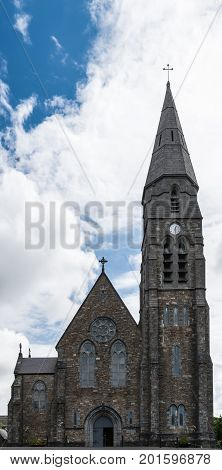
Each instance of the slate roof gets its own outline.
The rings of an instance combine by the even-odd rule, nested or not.
[[[58,357],[52,357],[54,358],[49,357],[51,358],[22,358],[20,362],[19,360],[16,365],[15,372],[17,374],[53,374],[55,371],[56,366]]]
[[[146,186],[148,186],[163,176],[188,176],[197,187],[197,181],[189,154],[176,108],[170,87],[170,83],[167,81],[167,88],[156,137],[151,161],[146,182]]]

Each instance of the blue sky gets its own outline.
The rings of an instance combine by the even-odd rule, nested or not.
[[[138,321],[138,300],[140,273],[141,209],[130,215],[130,205],[141,200],[158,123],[165,93],[166,75],[161,69],[169,62],[174,68],[171,78],[172,89],[190,154],[200,188],[199,200],[204,219],[205,253],[207,261],[208,300],[211,308],[211,337],[212,353],[215,366],[215,392],[217,413],[222,412],[221,378],[221,317],[222,299],[220,295],[222,278],[221,257],[222,224],[221,217],[221,103],[222,98],[221,77],[221,12],[215,17],[219,7],[219,0],[175,1],[156,2],[146,0],[0,0],[0,244],[1,252],[0,275],[0,341],[7,358],[0,358],[0,371],[4,384],[0,392],[1,413],[5,410],[20,340],[27,355],[29,346],[35,356],[55,354],[54,345],[88,292],[102,269],[97,261],[103,255],[109,260],[106,271],[131,312]],[[25,203],[36,200],[43,207],[46,241],[40,250],[24,249],[25,231]],[[66,250],[61,245],[61,206],[64,201],[73,201],[79,204],[81,218],[71,211],[67,211],[67,225],[79,226],[80,241],[74,250]],[[87,238],[98,236],[98,225],[103,237],[102,247],[89,249]],[[102,215],[93,210],[87,215],[86,206],[95,202],[101,206]],[[56,206],[56,221],[52,231],[50,213],[51,202]],[[132,222],[137,247],[128,242]],[[56,248],[50,249],[48,239],[55,236]],[[122,203],[115,228],[116,205]],[[118,239],[117,247],[113,242],[114,237]],[[91,218],[97,222],[97,226],[90,222]]]
[[[63,2],[56,0],[39,1],[35,0],[24,0],[21,4],[23,8],[17,8],[12,0],[2,1],[1,16],[0,40],[2,57],[7,58],[8,73],[7,79],[10,89],[11,103],[15,106],[22,100],[33,94],[38,95],[38,105],[30,120],[29,124],[34,125],[42,119],[46,112],[44,105],[45,99],[57,95],[62,95],[70,99],[76,99],[76,83],[86,80],[86,66],[90,49],[97,32],[95,24],[91,20],[88,7],[88,1],[84,0],[78,1],[67,0]],[[15,15],[22,14],[30,15],[29,34],[30,41],[24,42],[21,33],[13,28],[15,21]],[[32,63],[36,72],[35,76],[31,63]],[[57,39],[58,45],[54,44]]]

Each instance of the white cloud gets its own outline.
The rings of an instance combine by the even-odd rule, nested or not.
[[[31,43],[28,30],[29,25],[31,20],[31,16],[29,14],[23,13],[19,13],[15,15],[15,17],[14,28],[19,32],[20,32],[25,43],[29,44]]]
[[[69,60],[74,64],[72,65],[77,65],[75,64],[77,63],[70,58],[68,53],[67,53],[62,45],[57,38],[53,35],[50,36],[50,37],[54,44],[56,49],[56,57],[58,57],[60,61],[63,65],[66,65],[68,60]],[[54,57],[53,54],[52,57]]]
[[[62,46],[59,41],[55,36],[51,35],[50,37],[53,42],[55,45],[56,49],[60,51],[62,48]]]
[[[7,61],[0,52],[0,77],[5,78],[7,76],[8,70],[8,66]]]
[[[1,239],[3,258],[0,271],[2,281],[2,327],[13,329],[12,322],[16,320],[16,328],[29,334],[33,329],[35,318],[29,313],[37,310],[36,318],[40,319],[36,327],[41,328],[40,322],[49,324],[55,320],[60,321],[70,304],[68,297],[72,290],[78,290],[95,258],[93,253],[86,253],[81,245],[71,256],[59,247],[51,252],[46,246],[41,252],[24,253],[24,201],[33,199],[47,206],[50,201],[75,200],[82,206],[91,199],[103,201],[125,201],[140,200],[147,172],[150,156],[142,163],[155,135],[165,90],[166,77],[162,69],[166,62],[170,61],[174,67],[171,81],[174,95],[180,85],[219,5],[217,1],[205,0],[178,2],[171,0],[160,2],[125,0],[102,1],[94,0],[91,4],[91,12],[100,31],[91,52],[87,70],[88,82],[78,86],[79,108],[69,103],[61,97],[54,98],[51,103],[54,113],[33,129],[25,130],[23,124],[35,104],[35,97],[24,102],[14,111],[8,100],[9,91],[6,85],[2,85],[2,103],[5,111],[11,115],[12,127],[5,131],[11,158],[15,153],[20,160],[16,169],[5,168],[0,189],[0,196],[3,203],[1,218]],[[211,308],[211,340],[213,361],[220,365],[222,358],[220,335],[221,327],[221,309],[220,286],[222,282],[222,273],[217,264],[221,250],[221,226],[218,222],[221,211],[221,124],[222,120],[220,103],[222,99],[220,49],[220,26],[218,18],[213,25],[176,99],[178,110],[200,187],[200,203],[205,222],[205,253],[207,261],[208,283],[208,297]],[[135,315],[138,310],[138,295],[133,278],[126,272],[119,281],[130,290],[133,283],[135,290],[124,297],[125,301]],[[105,233],[109,234],[113,231],[110,210],[105,209],[105,216],[97,219]],[[127,231],[126,205],[121,210],[118,231]],[[70,146],[75,149],[82,166],[95,190],[94,195]],[[221,397],[217,386],[215,410],[222,410]],[[134,271],[138,271],[139,259],[130,261]],[[220,380],[220,372],[217,366],[215,372],[216,385]],[[134,219],[138,228],[141,221],[138,214]],[[90,281],[96,275],[92,271]],[[82,297],[88,288],[86,283]],[[132,190],[127,193],[135,179]],[[140,166],[142,171],[136,176]]]
[[[14,4],[17,9],[21,9],[23,5],[23,0],[14,0]]]
[[[11,114],[12,110],[12,108],[9,103],[9,88],[7,84],[5,83],[0,79],[0,114],[6,115],[4,113],[9,114],[7,113]]]

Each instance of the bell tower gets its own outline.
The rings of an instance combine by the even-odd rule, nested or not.
[[[213,409],[212,368],[209,347],[209,310],[205,295],[205,260],[203,252],[202,217],[197,199],[198,185],[168,80],[164,101],[150,165],[142,199],[144,224],[144,234],[142,248],[140,318],[143,346],[143,353],[141,367],[141,436],[144,444],[152,443],[167,442],[185,437],[187,441],[208,446],[214,441],[212,426]]]

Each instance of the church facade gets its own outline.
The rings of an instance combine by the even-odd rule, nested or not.
[[[170,445],[180,438],[193,445],[213,446],[214,438],[212,427],[213,404],[212,365],[209,348],[209,310],[205,295],[205,261],[203,251],[202,218],[197,199],[198,186],[171,91],[169,81],[167,87],[149,170],[143,194],[144,235],[142,245],[142,254],[140,296],[140,320],[137,324],[105,273],[103,264],[102,272],[90,292],[56,346],[58,358],[24,358],[21,349],[16,364],[8,415],[8,436],[10,444],[19,445],[40,443],[46,445],[63,445],[67,443],[74,446],[103,447]]]

